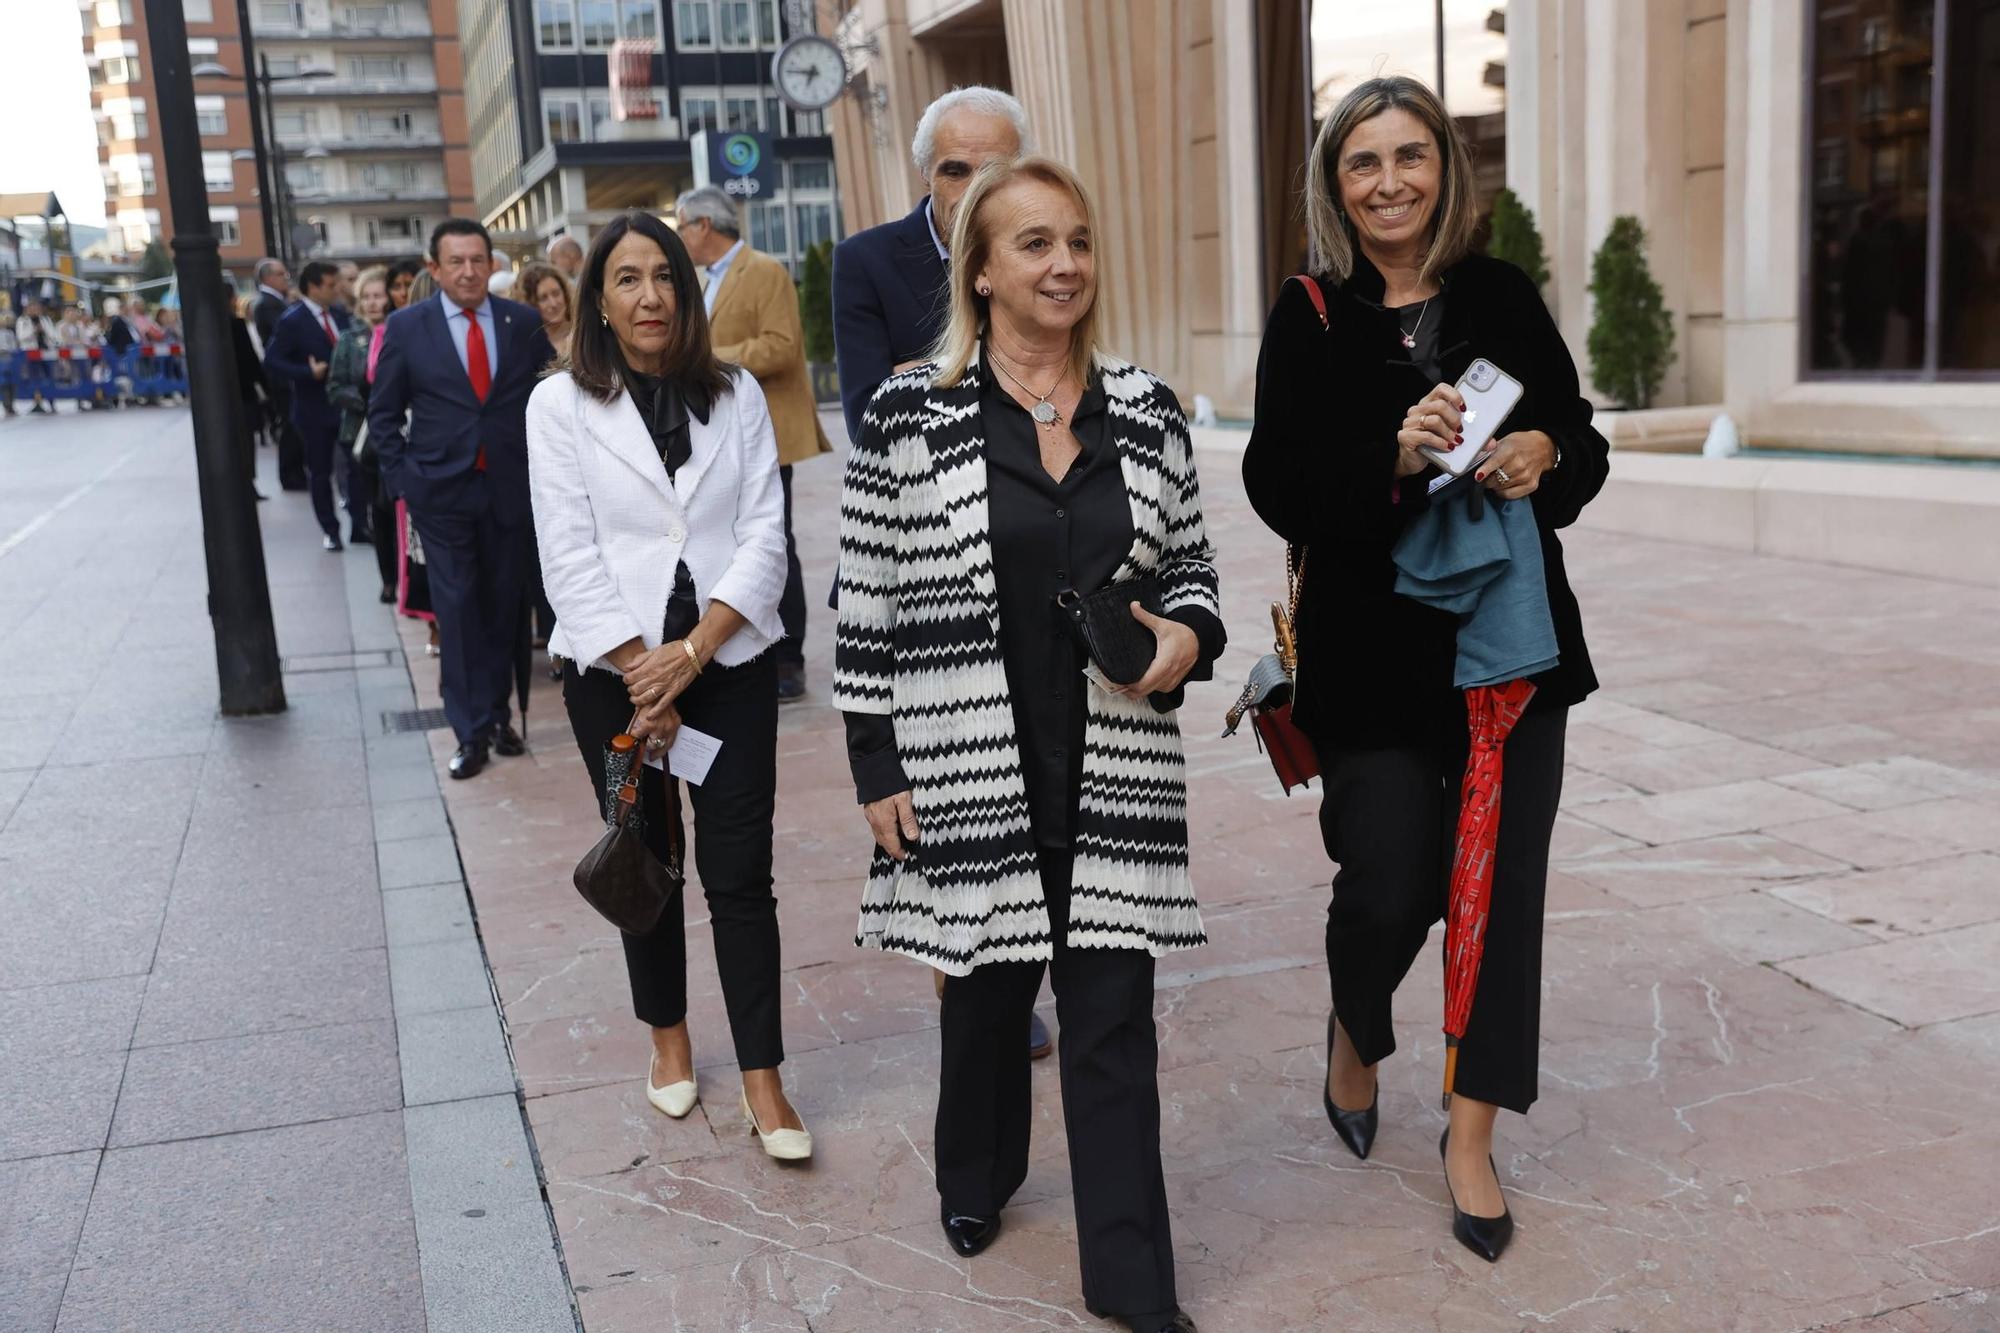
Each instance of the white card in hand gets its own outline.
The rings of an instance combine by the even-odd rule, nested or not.
[[[656,768],[663,768],[672,775],[698,786],[704,782],[722,745],[719,739],[682,724],[663,758],[649,751],[644,763]]]

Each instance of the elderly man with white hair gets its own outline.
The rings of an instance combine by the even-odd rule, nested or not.
[[[992,160],[1015,158],[1034,150],[1025,110],[1009,93],[983,86],[957,87],[933,101],[920,117],[912,142],[913,163],[929,190],[906,217],[856,233],[835,247],[832,277],[837,366],[849,440],[858,438],[864,411],[878,387],[894,373],[923,361],[941,332],[949,304],[946,283],[952,225],[959,202],[978,170]],[[1038,1059],[1050,1054],[1053,1042],[1041,1017],[1031,1014],[1030,1054]],[[857,792],[864,803],[884,793]],[[944,974],[933,973],[941,998]]]
[[[944,294],[951,230],[957,205],[975,173],[990,160],[1014,158],[1034,150],[1025,110],[1011,94],[984,86],[954,88],[931,103],[920,118],[912,142],[913,161],[929,192],[906,217],[856,233],[835,247],[832,276],[837,364],[849,439],[858,438],[863,410],[876,390],[892,373],[923,359],[941,331],[946,308]]]
[[[553,265],[574,285],[580,281],[585,259],[584,247],[577,238],[566,234],[560,234],[549,239],[546,249],[546,259]]]

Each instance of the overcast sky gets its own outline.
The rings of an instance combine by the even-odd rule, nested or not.
[[[10,127],[0,151],[0,192],[54,190],[76,223],[103,225],[104,200],[81,43],[81,21],[75,0],[0,0],[0,29],[8,32],[8,107],[24,119]],[[1334,96],[1357,81],[1383,73],[1408,73],[1433,82],[1435,65],[1430,0],[1316,0],[1313,24],[1315,82],[1331,81]],[[1480,82],[1486,61],[1505,58],[1505,38],[1485,31],[1485,19],[1497,0],[1446,0],[1447,103],[1455,114],[1477,114],[1501,109],[1501,94]]]
[[[0,192],[54,191],[74,223],[103,226],[105,201],[94,127],[90,113],[88,77],[82,54],[82,19],[76,0],[0,0],[0,30],[6,33],[8,109],[12,120],[0,142]]]

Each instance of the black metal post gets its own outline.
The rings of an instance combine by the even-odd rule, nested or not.
[[[274,216],[275,198],[266,132],[265,110],[269,101],[269,84],[259,77],[263,67],[260,57],[256,54],[248,0],[237,0],[240,45],[260,200],[265,254],[274,257],[278,255],[276,221]]]
[[[1434,11],[1434,23],[1436,82],[1435,91],[1441,103],[1448,105],[1445,87],[1446,70],[1445,53],[1445,11],[1444,0],[1435,0]]]
[[[272,82],[266,57],[260,55],[258,75],[265,107],[270,117],[268,142],[271,158],[272,193],[271,207],[276,216],[277,243],[272,253],[290,269],[293,263],[291,239],[291,221],[287,209],[288,181],[285,170],[285,156],[282,143],[277,136],[271,94]]]
[[[222,301],[223,277],[218,246],[210,221],[182,0],[146,0],[145,8],[184,327],[209,590],[209,607],[215,640],[222,713],[235,716],[284,711],[286,704],[253,489],[243,463],[245,430],[233,338]]]

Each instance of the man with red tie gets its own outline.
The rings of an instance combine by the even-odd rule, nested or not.
[[[524,554],[531,522],[524,418],[527,399],[553,352],[534,308],[488,294],[493,261],[489,234],[477,221],[452,217],[430,234],[428,266],[439,295],[398,311],[389,318],[369,402],[369,435],[379,457],[382,483],[403,499],[423,545],[439,638],[443,705],[459,743],[449,771],[454,779],[471,778],[485,766],[490,752],[518,756],[525,747],[509,721],[512,663],[524,608]]]
[[[350,321],[345,309],[337,309],[338,269],[332,264],[314,260],[303,267],[299,287],[302,297],[278,319],[265,353],[265,372],[283,377],[291,387],[290,416],[303,441],[309,490],[315,514],[322,529],[324,549],[331,552],[342,549],[333,485],[340,411],[327,400],[325,382],[335,342]],[[355,505],[350,511],[354,519],[353,540],[365,539],[367,505]]]

